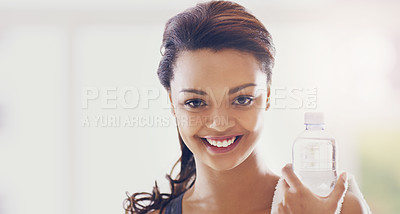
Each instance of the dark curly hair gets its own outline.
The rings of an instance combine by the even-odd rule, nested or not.
[[[262,69],[267,75],[267,84],[270,84],[275,52],[271,36],[262,23],[242,6],[236,3],[228,1],[209,1],[211,2],[199,3],[194,7],[186,10],[168,20],[165,27],[161,49],[162,57],[160,61],[157,73],[161,83],[168,92],[170,92],[170,83],[174,76],[173,67],[179,52],[184,51],[192,51],[202,49],[209,49],[214,51],[218,51],[224,49],[233,49],[250,53],[254,55],[259,63]],[[133,213],[144,214],[150,211],[159,209],[160,213],[170,201],[189,189],[194,184],[196,177],[196,167],[194,158],[192,153],[185,144],[178,130],[178,134],[181,148],[181,156],[172,168],[171,173],[166,175],[170,183],[171,193],[160,193],[159,189],[156,181],[152,193],[143,192],[135,193],[131,196],[127,193],[127,198],[124,202],[124,207],[126,214]],[[172,173],[179,162],[180,164],[180,171],[176,177],[172,179]]]

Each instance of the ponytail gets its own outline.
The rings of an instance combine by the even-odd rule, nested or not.
[[[174,165],[171,170],[166,176],[170,184],[171,193],[160,193],[156,180],[152,193],[142,192],[135,193],[131,196],[127,192],[127,199],[125,199],[124,204],[125,214],[145,214],[150,211],[160,209],[160,214],[169,202],[180,195],[193,186],[196,178],[196,167],[194,158],[192,153],[185,144],[178,129],[178,135],[181,148],[181,156]],[[172,174],[179,161],[181,166],[180,171],[176,177],[172,179]],[[142,203],[147,201],[149,202],[146,206]]]

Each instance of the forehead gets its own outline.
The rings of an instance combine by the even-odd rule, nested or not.
[[[175,63],[174,70],[174,77],[171,83],[172,92],[174,89],[187,88],[220,88],[236,86],[245,83],[255,83],[260,86],[266,86],[266,75],[262,72],[259,64],[256,58],[252,54],[232,49],[226,49],[218,51],[214,51],[209,49],[200,49],[202,50],[190,51],[184,51],[179,54]]]

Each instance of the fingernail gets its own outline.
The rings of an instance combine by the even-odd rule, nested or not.
[[[347,172],[344,172],[342,176],[343,181],[346,182],[347,178]]]

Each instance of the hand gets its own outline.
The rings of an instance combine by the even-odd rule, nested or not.
[[[282,175],[283,179],[278,186],[283,193],[283,197],[281,201],[273,206],[271,213],[276,214],[334,214],[337,208],[340,201],[343,197],[346,189],[345,184],[346,186],[347,177],[346,173],[342,173],[339,178],[332,192],[328,196],[324,197],[319,196],[313,193],[305,186],[301,182],[294,172],[293,173],[292,164],[287,164],[282,170]]]

